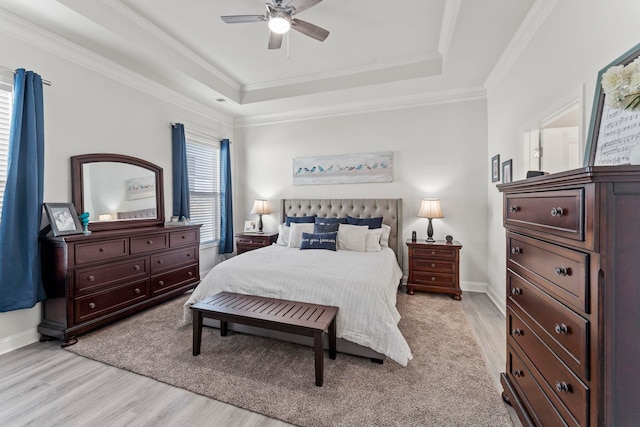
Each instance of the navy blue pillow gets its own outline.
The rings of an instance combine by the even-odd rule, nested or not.
[[[326,218],[316,217],[315,219],[315,223],[318,224],[318,223],[329,224],[338,223],[347,224],[347,219],[346,217],[338,218]]]
[[[285,225],[289,227],[291,223],[314,223],[316,216],[317,215],[312,215],[314,216],[293,216],[295,217],[288,216],[286,217],[286,221]]]
[[[382,223],[383,219],[382,217],[372,218],[355,218],[347,216],[348,224],[354,225],[358,225],[362,226],[367,225],[369,229],[373,229],[382,228]]]
[[[322,223],[316,222],[314,226],[314,233],[324,233],[337,232],[339,229],[340,223]]]
[[[306,249],[322,249],[336,251],[337,247],[337,232],[332,232],[328,233],[302,233],[302,240],[300,248],[301,250]]]

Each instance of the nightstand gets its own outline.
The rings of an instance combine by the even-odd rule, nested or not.
[[[462,245],[456,241],[449,243],[442,241],[438,241],[431,243],[421,240],[414,241],[407,240],[409,263],[409,273],[407,287],[407,293],[413,295],[416,290],[451,294],[454,299],[460,300],[462,292],[459,285],[459,256]]]
[[[240,233],[235,235],[235,241],[238,255],[242,253],[263,247],[269,246],[277,241],[278,233]]]

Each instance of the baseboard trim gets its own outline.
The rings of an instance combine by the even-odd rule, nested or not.
[[[27,330],[4,338],[0,341],[0,355],[39,341],[40,335],[36,329],[31,330]]]

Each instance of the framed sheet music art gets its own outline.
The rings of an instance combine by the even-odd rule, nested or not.
[[[584,161],[585,166],[610,166],[634,164],[640,165],[640,43],[601,70],[598,75]]]

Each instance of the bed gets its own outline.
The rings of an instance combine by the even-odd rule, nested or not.
[[[280,204],[284,222],[287,217],[306,217],[315,215],[320,218],[352,217],[357,218],[381,218],[388,231],[388,246],[369,252],[342,250],[303,250],[278,244],[244,253],[217,265],[207,274],[184,305],[184,321],[191,320],[190,305],[216,293],[225,291],[336,306],[340,308],[337,318],[338,351],[381,360],[388,357],[405,367],[412,356],[408,345],[397,326],[400,316],[396,308],[397,288],[402,276],[400,267],[402,250],[399,243],[399,226],[401,215],[401,199],[286,199]],[[274,337],[309,345],[313,344],[304,337],[264,330],[241,325],[230,325],[230,329],[245,333]],[[209,320],[208,326],[218,326],[217,321]]]

